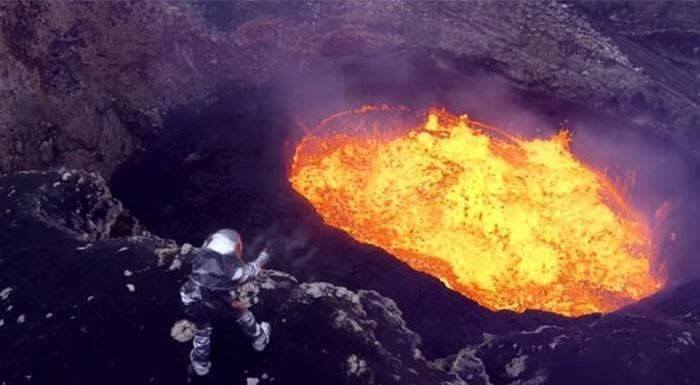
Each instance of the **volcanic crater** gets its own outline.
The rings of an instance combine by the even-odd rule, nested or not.
[[[507,128],[500,132],[524,138],[549,138],[565,127],[573,134],[573,151],[594,170],[598,167],[605,180],[640,217],[653,218],[654,211],[673,200],[676,186],[657,188],[652,197],[644,196],[645,184],[636,185],[628,180],[634,171],[646,178],[656,178],[660,170],[640,168],[637,159],[621,151],[616,157],[596,146],[617,135],[599,127],[624,127],[627,119],[602,114],[588,107],[533,92],[506,87],[496,74],[489,75],[488,67],[441,68],[420,57],[407,58],[401,53],[376,57],[346,58],[343,66],[328,68],[327,64],[298,73],[291,71],[263,86],[252,89],[224,88],[205,104],[184,106],[166,117],[165,131],[118,169],[110,182],[113,190],[142,222],[157,235],[195,244],[219,227],[237,226],[255,251],[267,240],[273,240],[283,251],[272,267],[290,272],[301,280],[322,280],[354,289],[375,289],[397,301],[409,326],[423,337],[423,351],[431,357],[441,357],[482,338],[482,333],[532,327],[547,323],[559,325],[578,321],[565,315],[596,317],[602,308],[560,315],[522,307],[518,313],[507,311],[493,312],[453,288],[444,276],[425,274],[402,262],[376,243],[359,241],[326,222],[315,206],[290,184],[294,154],[306,136],[374,130],[379,137],[396,128],[417,126],[434,106],[447,106]],[[634,257],[644,261],[643,274],[649,276],[648,287],[613,308],[633,302],[660,290],[665,274],[660,249],[677,253],[678,246],[669,242],[668,218],[659,218],[655,229],[647,228],[646,218],[640,224],[652,239],[643,239],[646,255]],[[673,145],[652,134],[639,134],[634,137],[648,147],[664,149],[662,155]],[[436,89],[433,84],[450,84],[448,89]],[[689,220],[676,214],[675,222]],[[611,295],[599,291],[600,298]],[[584,143],[577,147],[579,135]]]
[[[0,383],[188,383],[186,331],[177,291],[188,271],[187,258],[209,233],[226,226],[241,231],[249,258],[269,244],[274,252],[269,271],[239,290],[255,314],[273,323],[273,342],[263,355],[255,355],[231,325],[220,325],[214,344],[212,383],[283,384],[305,383],[490,385],[579,384],[700,384],[700,302],[700,264],[696,264],[700,222],[700,160],[697,31],[700,8],[695,3],[482,2],[118,2],[77,3],[11,1],[0,4],[0,144],[0,239],[4,245],[0,260],[0,337]],[[557,238],[540,237],[538,224],[526,223],[499,199],[478,198],[503,211],[491,222],[460,199],[444,207],[429,202],[431,196],[469,197],[469,189],[452,189],[476,170],[490,172],[480,185],[495,188],[498,173],[518,179],[488,193],[512,196],[511,186],[529,186],[547,199],[530,201],[557,222]],[[387,148],[402,148],[390,159],[397,171],[374,193],[349,196],[327,171],[335,155],[351,180],[364,189],[376,177]],[[516,228],[544,244],[534,251],[571,253],[573,263],[558,265],[516,241]],[[546,188],[538,182],[550,170],[567,165],[579,171],[567,179],[578,188]],[[436,222],[414,228],[424,211],[443,217],[452,210],[478,220],[450,228]],[[558,155],[520,175],[530,144],[541,141]],[[496,159],[462,159],[442,141],[453,138]],[[296,163],[314,137],[324,148],[315,162]],[[376,201],[362,198],[392,196],[393,212],[373,211]],[[428,246],[433,235],[453,248],[449,256]],[[558,276],[581,268],[587,279],[562,283]],[[611,252],[592,251],[587,245],[610,245],[609,235],[619,237]],[[355,149],[329,140],[339,135],[357,139]],[[516,259],[497,268],[496,249]],[[525,259],[517,251],[530,252],[531,268],[515,272]],[[410,188],[398,193],[393,178],[405,178]],[[404,232],[391,230],[401,213]],[[320,166],[302,179],[304,165]],[[590,257],[595,262],[581,267],[578,256]],[[423,150],[430,161],[416,161],[415,154]],[[593,300],[576,302],[582,292]],[[592,196],[594,205],[577,206]]]

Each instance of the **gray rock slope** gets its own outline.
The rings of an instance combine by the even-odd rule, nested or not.
[[[611,115],[625,115],[642,129],[659,133],[697,156],[699,107],[698,46],[699,3],[658,0],[652,2],[620,1],[602,6],[592,2],[474,1],[426,2],[404,1],[362,2],[96,2],[40,2],[19,0],[0,3],[0,170],[7,171],[57,165],[100,170],[108,178],[117,166],[142,145],[145,139],[159,136],[166,115],[178,106],[197,108],[213,99],[220,88],[257,87],[294,68],[304,77],[313,76],[312,68],[335,68],[347,62],[348,58],[393,55],[400,62],[417,55],[434,70],[452,69],[455,79],[479,70],[499,76],[512,88],[543,93]]]
[[[111,194],[98,174],[72,170],[24,172],[0,176],[0,306],[0,382],[8,384],[32,383],[47,384],[186,384],[188,340],[192,331],[183,320],[177,289],[184,277],[193,247],[163,240],[143,230]],[[439,359],[426,359],[421,352],[421,337],[407,327],[395,302],[375,291],[349,289],[322,282],[300,283],[290,274],[270,270],[238,289],[240,298],[248,303],[257,316],[273,324],[273,342],[263,354],[254,353],[232,325],[218,325],[213,347],[214,369],[210,383],[307,384],[511,384],[699,384],[700,334],[700,284],[693,282],[666,291],[613,314],[586,318],[560,325],[543,324],[531,330],[515,329],[496,334],[483,333],[483,340]],[[511,320],[514,315],[496,313],[492,316]],[[454,330],[473,326],[454,323]],[[449,332],[438,334],[449,339]]]
[[[1,318],[0,381],[10,384],[26,382],[74,384],[101,383],[185,383],[189,344],[179,342],[169,334],[186,343],[187,328],[173,328],[174,323],[183,317],[179,303],[178,287],[185,275],[187,256],[193,249],[188,245],[182,247],[144,232],[105,188],[103,179],[94,173],[61,170],[42,172],[25,172],[0,177],[2,252],[0,259]],[[214,383],[244,382],[249,378],[265,383],[421,384],[460,383],[457,376],[434,367],[420,354],[420,337],[407,328],[394,302],[373,291],[352,291],[326,283],[299,283],[291,275],[269,270],[255,281],[240,287],[241,298],[249,303],[259,318],[269,320],[273,326],[273,342],[264,354],[255,354],[231,325],[218,325],[214,348]]]

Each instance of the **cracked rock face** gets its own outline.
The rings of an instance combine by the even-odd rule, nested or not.
[[[237,290],[239,298],[252,305],[251,309],[259,318],[271,320],[275,342],[270,346],[267,359],[271,362],[278,360],[285,361],[286,373],[279,373],[290,381],[294,378],[312,383],[382,384],[423,384],[458,383],[456,375],[436,369],[423,358],[419,349],[420,339],[418,335],[407,328],[395,303],[391,300],[374,291],[363,291],[353,292],[345,288],[326,283],[316,282],[299,284],[292,276],[274,271],[266,271],[254,281],[247,283]]]
[[[469,377],[486,384],[581,384],[604,383],[627,384],[690,384],[700,382],[700,371],[689,364],[700,358],[700,350],[695,342],[700,335],[700,324],[697,316],[697,297],[700,285],[694,282],[652,297],[621,311],[566,327],[544,325],[532,330],[515,331],[498,335],[485,335],[482,343],[462,349],[457,355],[438,361],[441,367],[452,370],[465,380]],[[485,377],[477,377],[470,368],[469,363],[483,362],[486,369]],[[460,370],[466,358],[468,371]]]
[[[6,201],[5,216],[10,217],[29,214],[34,219],[83,241],[93,241],[110,238],[111,234],[121,232],[126,235],[135,235],[140,230],[137,221],[129,215],[118,200],[113,198],[103,178],[97,174],[82,171],[61,169],[57,171],[31,171],[3,177],[3,183],[0,187],[0,194],[4,194]],[[10,225],[19,226],[15,218]]]
[[[566,101],[583,104],[605,113],[629,116],[640,128],[660,133],[697,156],[699,109],[697,31],[693,24],[700,16],[700,8],[695,2],[619,2],[601,7],[581,3],[513,1],[509,2],[288,2],[278,3],[174,2],[34,2],[17,0],[0,4],[0,143],[0,170],[7,171],[58,165],[99,170],[107,177],[148,138],[158,137],[165,116],[177,106],[188,105],[195,109],[215,98],[219,88],[259,86],[294,68],[302,77],[312,75],[314,67],[331,68],[343,65],[348,58],[391,54],[400,58],[418,57],[434,70],[449,69],[456,75],[480,71],[501,77],[513,88],[544,93]]]
[[[134,343],[145,336],[144,344],[157,344],[154,338],[166,323],[156,321],[158,313],[172,313],[176,309],[171,302],[154,295],[167,279],[157,268],[155,249],[170,246],[168,242],[142,232],[111,195],[99,175],[78,171],[25,172],[0,176],[0,189],[4,197],[0,201],[0,240],[4,248],[0,258],[0,280],[10,295],[2,300],[0,338],[9,343],[0,348],[0,371],[3,381],[10,383],[25,381],[28,376],[38,383],[87,383],[97,381],[106,368],[112,367],[120,360],[111,354],[126,354]],[[127,366],[112,373],[113,378],[105,381],[130,382]],[[127,359],[136,371],[149,371],[134,358],[147,359],[136,352],[133,359]],[[16,355],[16,349],[37,353]],[[126,285],[138,287],[137,293],[131,293]],[[96,368],[94,374],[86,373],[86,367]],[[149,353],[159,355],[159,347]],[[127,270],[134,273],[128,276],[123,273]]]
[[[0,279],[4,288],[0,294],[0,338],[11,343],[0,350],[0,381],[17,382],[30,375],[35,383],[107,384],[142,383],[184,384],[187,380],[186,370],[189,344],[193,331],[193,325],[183,321],[178,290],[188,270],[187,257],[193,250],[153,236],[135,226],[118,235],[114,228],[125,214],[118,201],[113,198],[98,175],[71,170],[67,171],[26,172],[0,176],[0,193],[8,196],[0,202],[0,207],[6,214],[0,217],[0,237],[4,251],[0,257]],[[255,354],[232,324],[215,324],[213,383],[243,382],[253,377],[259,384],[328,383],[367,384],[461,384],[456,375],[436,368],[422,357],[418,335],[407,328],[395,303],[373,291],[353,291],[326,283],[298,283],[294,276],[267,269],[262,275],[238,288],[238,297],[249,305],[259,319],[271,321],[274,339],[264,354]],[[35,352],[31,355],[16,355],[17,349]],[[170,269],[179,260],[186,268]]]
[[[700,285],[697,280],[663,292],[615,313],[550,324],[552,317],[542,317],[540,326],[524,329],[511,320],[527,316],[493,312],[491,320],[513,325],[509,330],[501,325],[498,332],[489,333],[490,326],[452,322],[450,330],[430,337],[450,339],[462,329],[482,328],[481,341],[463,346],[444,358],[428,359],[423,356],[421,336],[408,327],[396,302],[374,290],[352,290],[325,282],[300,282],[290,274],[266,269],[261,276],[237,289],[237,296],[251,307],[258,319],[272,323],[272,341],[263,355],[252,352],[248,341],[231,324],[215,323],[212,384],[251,382],[282,384],[368,384],[533,385],[537,384],[586,385],[602,383],[656,385],[699,383],[700,337]],[[10,342],[0,349],[0,380],[12,384],[30,377],[35,383],[108,384],[141,383],[170,384],[186,383],[187,352],[194,327],[183,319],[178,290],[188,270],[187,258],[195,250],[151,235],[120,217],[126,215],[95,173],[64,171],[26,172],[0,176],[0,211],[0,241],[4,247],[0,259],[0,339]],[[129,231],[115,232],[115,226],[119,223]],[[31,351],[33,355],[17,355],[17,351]],[[177,260],[183,267],[172,269]]]
[[[492,385],[489,376],[486,371],[483,361],[476,355],[478,349],[471,347],[460,350],[456,355],[443,359],[436,359],[433,364],[445,371],[454,373],[462,380],[471,385]]]

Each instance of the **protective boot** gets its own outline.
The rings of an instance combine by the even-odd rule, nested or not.
[[[190,359],[192,372],[199,376],[205,376],[208,374],[211,367],[211,363],[209,359],[210,353],[211,336],[213,328],[209,325],[197,327],[193,340],[193,348],[190,353]]]
[[[260,322],[259,328],[256,338],[255,336],[252,345],[253,349],[258,352],[262,352],[268,344],[270,340],[271,329],[271,325],[267,322]]]
[[[212,383],[212,379],[210,374],[200,375],[196,370],[194,365],[191,362],[188,366],[188,371],[187,384],[196,385],[207,385]],[[209,369],[207,368],[205,373],[209,373]]]
[[[193,360],[192,359],[189,367],[189,371],[191,375],[193,374],[201,377],[204,376],[208,375],[211,367],[211,363],[209,362],[203,363]]]

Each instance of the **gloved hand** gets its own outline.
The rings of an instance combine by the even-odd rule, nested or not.
[[[261,268],[268,263],[270,259],[270,255],[268,247],[265,247],[260,253],[255,261],[258,265]]]

